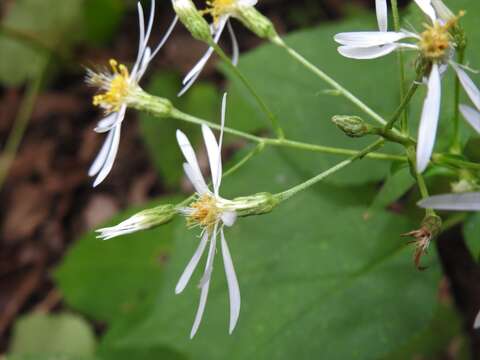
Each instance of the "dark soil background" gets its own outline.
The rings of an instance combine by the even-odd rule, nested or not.
[[[124,19],[118,33],[109,45],[101,50],[84,47],[75,49],[75,57],[78,61],[50,82],[37,100],[34,111],[16,157],[0,193],[0,354],[7,352],[11,326],[19,315],[33,310],[54,311],[62,308],[62,297],[49,275],[74,240],[128,206],[143,203],[148,199],[167,192],[153,168],[137,128],[135,111],[127,114],[128,130],[123,133],[119,153],[113,171],[102,185],[94,190],[86,172],[104,138],[91,131],[100,115],[91,105],[92,92],[84,83],[83,64],[104,63],[110,58],[131,59],[135,57],[137,37],[136,13],[131,11]],[[438,248],[459,308],[465,316],[465,327],[471,334],[476,348],[480,348],[480,339],[470,329],[480,304],[480,288],[474,288],[471,284],[480,284],[480,271],[466,249],[458,229],[454,229],[441,237]],[[356,4],[373,10],[374,0],[262,0],[259,8],[272,19],[281,33],[341,18],[349,5]],[[204,47],[192,39],[183,28],[177,27],[173,36],[174,41],[169,41],[152,67],[186,73],[202,54]],[[4,145],[20,105],[24,88],[0,88],[0,150]],[[261,41],[237,25],[239,39],[243,51],[257,46]],[[159,1],[157,24],[168,24],[172,17],[170,1]],[[222,80],[215,71],[215,65],[213,60],[203,76],[222,86]],[[13,0],[0,0],[0,17],[5,14]],[[155,27],[154,39],[159,39],[164,29]]]

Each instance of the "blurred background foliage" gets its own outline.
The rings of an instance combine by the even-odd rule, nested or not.
[[[91,107],[91,92],[82,82],[84,67],[106,64],[110,56],[127,63],[135,57],[137,30],[134,0],[3,0],[0,4],[0,94],[1,184],[0,321],[1,350],[10,359],[54,360],[189,359],[467,359],[472,345],[462,328],[470,326],[456,312],[452,291],[434,250],[426,258],[427,271],[419,272],[411,265],[411,249],[399,235],[417,227],[422,214],[413,207],[418,196],[406,168],[366,159],[297,197],[267,216],[242,220],[227,232],[242,292],[242,309],[239,325],[232,336],[227,335],[227,287],[222,271],[216,271],[203,324],[195,340],[187,339],[198,300],[198,290],[192,285],[182,296],[175,296],[173,288],[195,246],[197,233],[186,230],[182,219],[158,229],[103,242],[96,239],[93,229],[121,221],[138,210],[161,203],[179,201],[191,190],[183,177],[174,132],[179,127],[200,145],[199,128],[129,111],[118,160],[110,177],[97,189],[92,189],[85,173],[102,139],[91,131],[100,114]],[[286,36],[287,42],[346,86],[382,115],[389,115],[399,98],[395,56],[369,62],[354,62],[338,57],[332,37],[336,32],[376,28],[372,1],[264,1],[259,6]],[[264,45],[236,23],[243,52],[239,66],[278,116],[289,138],[326,145],[361,148],[363,142],[346,138],[328,120],[335,114],[355,114],[356,110],[271,46]],[[224,67],[212,60],[202,80],[184,97],[177,98],[181,77],[205,49],[179,27],[152,67],[143,87],[154,94],[169,98],[183,111],[218,122],[220,93],[225,89],[229,91],[228,126],[248,131],[267,134],[269,126],[246,91]],[[263,191],[280,191],[335,164],[339,157],[268,148],[225,182],[224,196],[231,197]],[[469,15],[462,20],[470,36],[469,60],[476,65],[480,59],[480,35],[474,14],[480,13],[480,4],[473,0],[446,1],[456,11],[467,8]],[[464,238],[474,253],[479,255],[480,216],[471,216],[464,229]],[[227,136],[224,157],[233,165],[252,145]],[[159,2],[154,38],[159,39],[173,17],[169,1]],[[448,132],[448,120],[453,110],[453,102],[444,104],[441,132]],[[404,14],[412,24],[420,24],[418,13],[405,6]],[[421,95],[411,108],[412,120],[418,117]],[[450,97],[453,79],[448,77],[444,98]],[[413,59],[409,59],[409,72],[413,73]],[[439,141],[439,150],[449,144]],[[436,190],[448,187],[445,181]],[[388,152],[400,151],[393,145]],[[466,141],[471,133],[465,128]]]

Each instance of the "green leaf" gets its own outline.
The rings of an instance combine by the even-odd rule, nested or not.
[[[78,28],[81,21],[81,7],[84,0],[66,0],[62,1],[52,0],[19,0],[14,2],[11,9],[1,24],[0,41],[0,82],[10,86],[19,85],[29,78],[36,76],[43,66],[44,58],[51,50],[59,51],[65,53],[72,41],[77,39],[80,35]]]
[[[235,226],[226,230],[242,293],[242,309],[239,323],[232,336],[228,336],[228,294],[221,258],[218,251],[207,308],[198,334],[194,340],[188,339],[197,305],[199,293],[196,286],[202,274],[198,271],[185,292],[177,297],[174,293],[175,285],[198,243],[198,231],[187,231],[182,223],[175,232],[175,250],[154,310],[138,325],[133,326],[123,339],[118,339],[117,347],[168,346],[183,352],[191,359],[309,359],[320,354],[326,359],[377,359],[406,344],[428,325],[433,315],[439,271],[432,256],[429,271],[419,273],[412,264],[411,251],[398,235],[411,229],[411,224],[403,217],[383,211],[374,212],[368,220],[364,216],[373,188],[360,187],[351,189],[322,184],[281,205],[269,215],[239,220]],[[254,159],[234,176],[225,179],[222,194],[228,197],[260,191],[282,190],[302,180],[280,152],[269,150]]]
[[[158,289],[162,281],[163,268],[169,256],[171,249],[172,224],[167,224],[157,229],[124,236],[106,241],[98,240],[94,231],[79,239],[69,252],[55,273],[55,277],[68,304],[72,307],[99,320],[111,321],[134,311],[148,301],[152,301],[152,291]],[[110,220],[106,226],[116,225],[141,209],[131,209]],[[143,205],[142,209],[152,207],[161,203],[176,203],[175,199],[169,198]]]
[[[42,355],[42,360],[48,354],[48,359],[75,358],[93,357],[96,344],[94,333],[89,324],[79,316],[71,314],[50,315],[37,313],[28,315],[21,318],[15,323],[11,345],[10,349],[11,355],[17,356],[34,355]]]
[[[265,45],[241,57],[239,67],[262,97],[277,115],[288,138],[323,145],[360,149],[373,139],[352,139],[345,136],[331,121],[333,115],[359,115],[370,120],[343,97],[331,95],[329,86],[297,63],[282,50],[270,45]],[[298,32],[285,38],[288,44],[355,94],[363,101],[383,116],[388,116],[398,104],[398,89],[395,57],[362,62],[343,58],[337,53],[333,35],[339,32],[360,29],[370,29],[374,24],[374,18],[366,17],[341,23]],[[251,97],[233,75],[226,71],[232,81],[232,85],[229,90],[230,96],[228,125],[232,127],[251,130],[269,126],[265,117]],[[366,160],[354,165],[340,174],[332,177],[327,181],[340,184],[362,184],[382,179],[387,175],[390,164],[386,162]],[[339,161],[342,157],[290,150],[284,154],[307,176],[315,174],[332,166]],[[398,151],[397,147],[387,147],[390,152]]]
[[[86,0],[84,7],[85,24],[86,32],[86,39],[95,44],[101,44],[112,38],[120,23],[126,10],[124,1],[120,0]]]
[[[480,260],[480,213],[477,212],[471,215],[467,220],[464,225],[463,230],[466,243],[470,251],[474,258],[478,261]]]
[[[184,160],[176,141],[175,133],[176,129],[180,129],[186,133],[192,142],[196,145],[200,132],[199,127],[166,119],[160,119],[143,112],[140,116],[141,131],[154,164],[168,187],[177,188],[183,173],[182,164]],[[169,73],[156,73],[147,88],[150,93],[170,99],[176,107],[186,112],[211,121],[218,122],[220,118],[220,105],[218,92],[214,85],[204,82],[199,82],[185,95],[181,99],[176,96],[181,79],[177,74]]]

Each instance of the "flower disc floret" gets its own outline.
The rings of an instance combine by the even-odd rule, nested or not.
[[[427,25],[425,30],[420,36],[419,46],[421,50],[423,57],[429,60],[434,61],[443,61],[448,59],[449,55],[450,49],[453,48],[452,43],[452,38],[449,32],[449,23],[446,25],[442,25],[437,22],[431,26]]]
[[[218,25],[220,18],[225,15],[232,13],[235,9],[236,4],[236,0],[206,0],[207,8],[201,12],[204,14],[208,14],[212,16],[215,25]]]
[[[191,204],[187,211],[187,223],[190,227],[194,227],[199,226],[207,231],[211,232],[216,223],[218,223],[219,219],[221,215],[221,210],[218,205],[217,199],[213,195],[209,194],[204,194],[199,196],[197,200]]]
[[[95,73],[93,72],[89,73],[88,83],[99,88],[103,93],[98,94],[93,97],[93,105],[101,107],[108,113],[118,112],[125,103],[128,96],[131,90],[131,84],[129,71],[125,65],[119,64],[116,60],[112,59],[108,62],[111,68],[111,73]]]

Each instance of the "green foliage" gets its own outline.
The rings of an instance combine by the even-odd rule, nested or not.
[[[120,0],[85,0],[84,13],[85,20],[86,38],[90,43],[97,44],[101,44],[109,40],[114,34],[124,14],[126,5],[124,1]]]
[[[143,112],[140,116],[141,131],[153,162],[156,168],[168,187],[176,189],[183,174],[182,166],[183,158],[177,144],[175,134],[176,129],[180,129],[186,133],[195,145],[199,139],[200,131],[198,127],[175,122],[170,119],[159,119]],[[171,73],[155,73],[147,87],[149,93],[170,99],[177,108],[213,122],[219,122],[220,117],[219,108],[219,93],[214,85],[200,81],[186,94],[180,98],[176,97],[182,80],[178,75]]]
[[[96,233],[91,232],[79,240],[69,253],[55,273],[55,277],[66,299],[70,306],[97,319],[105,321],[112,321],[135,311],[145,303],[151,301],[152,289],[157,289],[162,281],[163,268],[171,250],[172,232],[172,226],[168,224],[158,229],[125,236],[114,240],[102,241],[96,238]],[[110,221],[106,226],[114,225],[135,213],[140,209],[131,209],[126,212],[120,214]],[[152,207],[159,204],[159,201],[145,205],[145,207]],[[162,199],[162,203],[168,203],[176,199]]]
[[[47,359],[51,360],[58,359],[62,359],[69,360],[93,358],[96,345],[95,335],[89,324],[79,316],[71,314],[47,315],[38,313],[25,316],[21,318],[16,322],[13,333],[13,338],[11,343],[9,359]]]
[[[412,225],[402,217],[378,211],[367,220],[363,217],[372,189],[363,187],[351,189],[322,185],[284,204],[270,215],[242,220],[227,232],[242,292],[242,311],[239,325],[232,336],[227,335],[228,294],[221,262],[218,256],[204,321],[196,338],[191,342],[188,337],[198,299],[198,272],[184,295],[174,296],[175,284],[192,254],[197,242],[194,232],[188,232],[182,224],[175,230],[175,248],[156,307],[122,339],[118,339],[117,347],[165,345],[186,353],[191,359],[243,359],[247,358],[308,359],[318,353],[329,359],[375,359],[393,351],[406,343],[429,323],[433,314],[438,276],[435,265],[420,275],[411,264],[411,251],[397,235],[410,229]],[[233,177],[225,180],[225,194],[239,194],[282,188],[300,181],[295,169],[282,159],[282,155],[273,151],[266,151]],[[212,347],[212,338],[218,345]]]
[[[19,85],[29,78],[36,76],[38,72],[42,70],[46,56],[65,54],[72,41],[76,40],[80,33],[74,30],[78,28],[81,20],[81,7],[84,0],[65,0],[61,1],[51,0],[19,0],[15,2],[0,26],[0,71],[0,82],[10,86]]]

